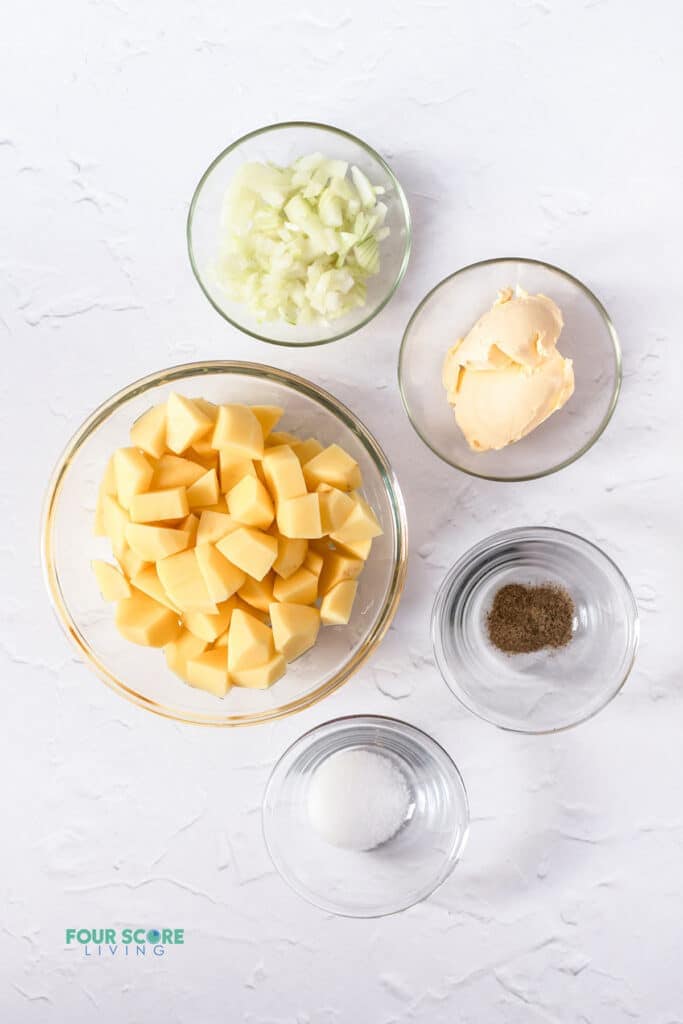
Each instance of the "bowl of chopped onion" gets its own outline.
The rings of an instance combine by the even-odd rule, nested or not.
[[[386,161],[367,144],[344,130],[309,122],[287,122],[260,128],[233,142],[214,159],[200,179],[191,202],[187,225],[188,251],[193,272],[208,301],[231,325],[260,340],[287,346],[323,344],[340,339],[366,325],[389,301],[406,273],[411,244],[410,212],[404,191]]]

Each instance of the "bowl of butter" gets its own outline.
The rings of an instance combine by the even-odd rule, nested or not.
[[[564,271],[543,262],[520,258],[492,259],[463,268],[441,281],[420,303],[406,327],[399,358],[399,380],[402,398],[411,423],[424,442],[445,462],[473,476],[504,481],[519,481],[544,476],[563,468],[583,455],[602,434],[616,406],[621,380],[621,356],[617,334],[604,307],[585,285]]]

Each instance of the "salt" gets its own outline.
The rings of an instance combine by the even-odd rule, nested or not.
[[[308,790],[308,814],[312,826],[322,838],[332,845],[351,850],[368,851],[384,843],[396,834],[406,819],[411,801],[410,791],[405,776],[388,757],[362,748],[351,748],[331,754],[315,771]]]

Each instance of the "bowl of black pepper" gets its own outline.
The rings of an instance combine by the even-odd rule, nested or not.
[[[596,545],[573,533],[553,528],[527,527],[501,532],[483,540],[463,555],[447,574],[436,597],[432,614],[432,638],[436,661],[445,681],[458,700],[476,715],[501,728],[524,733],[551,733],[574,726],[596,715],[623,687],[635,659],[639,633],[638,612],[631,588],[616,564]]]

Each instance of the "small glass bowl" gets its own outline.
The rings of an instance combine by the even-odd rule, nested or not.
[[[261,723],[278,719],[314,704],[341,686],[360,666],[383,637],[397,608],[405,577],[407,550],[407,527],[403,501],[397,480],[380,446],[353,413],[327,392],[298,376],[270,367],[251,363],[214,361],[188,364],[160,371],[128,386],[99,407],[77,431],[60,458],[48,490],[42,527],[42,554],[45,582],[59,621],[87,664],[115,691],[140,706],[170,718],[200,724],[231,726]],[[99,483],[110,455],[117,447],[128,444],[130,425],[152,405],[165,401],[173,390],[217,402],[280,405],[286,410],[279,428],[319,438],[323,444],[338,443],[357,460],[363,475],[363,492],[377,514],[384,534],[376,539],[361,578],[349,626],[321,630],[317,645],[290,665],[285,676],[267,691],[235,687],[222,699],[185,684],[169,670],[162,651],[130,644],[116,630],[113,607],[103,602],[89,563],[95,558],[113,559],[108,540],[93,536],[94,511]]]
[[[214,159],[202,176],[192,198],[187,223],[187,243],[192,270],[203,292],[216,311],[235,327],[258,340],[285,346],[309,346],[329,343],[355,332],[373,319],[392,297],[406,272],[411,249],[411,218],[407,200],[401,185],[388,165],[368,144],[345,131],[328,125],[309,122],[286,122],[266,126],[251,132],[232,143]],[[241,166],[248,162],[272,162],[281,166],[289,165],[297,158],[313,152],[320,152],[332,158],[344,160],[359,167],[374,185],[385,187],[386,193],[381,198],[388,208],[386,223],[392,233],[380,244],[380,272],[367,279],[367,304],[335,320],[310,325],[294,326],[283,321],[259,322],[247,306],[231,300],[221,286],[213,269],[219,246],[222,207],[228,185]]]
[[[435,454],[455,468],[477,477],[499,481],[523,481],[546,476],[567,466],[587,452],[604,431],[614,411],[621,384],[621,355],[617,334],[603,305],[583,283],[557,267],[538,261],[521,258],[502,258],[483,261],[463,268],[441,281],[419,304],[405,329],[399,357],[399,384],[403,402],[414,429]],[[499,451],[476,452],[470,449],[456,422],[442,383],[442,369],[447,350],[468,331],[495,300],[498,290],[519,285],[531,294],[542,293],[553,299],[563,312],[564,324],[557,346],[562,355],[573,360],[576,390],[567,403],[527,436]]]
[[[432,639],[437,664],[447,685],[462,704],[479,717],[503,729],[526,733],[553,733],[584,722],[602,710],[623,686],[635,660],[639,633],[638,611],[631,589],[618,567],[597,546],[571,532],[541,527],[511,529],[489,537],[468,551],[451,569],[438,591],[432,614]],[[573,599],[575,610],[571,641],[563,648],[511,655],[497,650],[488,639],[486,618],[496,592],[504,585],[513,583],[532,585],[551,583],[565,589]]]
[[[433,738],[405,722],[382,716],[350,716],[330,721],[307,732],[290,746],[275,765],[265,791],[262,810],[264,839],[274,865],[286,882],[303,898],[325,911],[346,917],[371,918],[399,912],[427,898],[451,873],[463,851],[469,828],[469,807],[464,783],[452,759]],[[324,841],[311,824],[308,814],[308,789],[317,768],[332,754],[355,747],[387,756],[406,778],[412,801],[404,824],[392,839],[370,851],[343,850]]]

